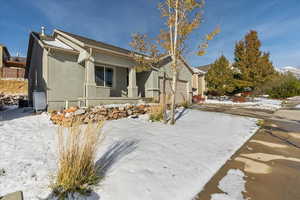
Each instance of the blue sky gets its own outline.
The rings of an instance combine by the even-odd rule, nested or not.
[[[0,20],[0,43],[6,45],[13,56],[18,52],[22,55],[26,55],[29,32],[33,30],[39,32],[41,25],[45,26],[49,35],[55,27],[78,34],[126,48],[129,48],[130,37],[132,33],[137,32],[146,33],[153,36],[163,25],[156,7],[158,0],[39,0],[13,0],[3,1],[1,5]],[[193,34],[189,42],[190,52],[187,56],[187,60],[194,66],[209,64],[223,53],[228,58],[232,61],[235,42],[243,38],[246,33],[252,29],[258,31],[263,45],[262,49],[271,53],[271,58],[275,66],[279,67],[288,66],[300,66],[300,0],[207,0],[205,10],[204,22],[196,33]],[[219,24],[222,30],[220,34],[211,42],[206,55],[201,57],[195,56],[195,51],[197,46],[201,41],[205,33],[213,30]]]

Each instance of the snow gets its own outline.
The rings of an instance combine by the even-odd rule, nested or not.
[[[285,66],[287,67],[279,68],[275,68],[278,72],[283,73],[287,73],[289,72],[293,74],[296,78],[300,79],[300,69],[299,67]]]
[[[201,74],[206,74],[206,72],[197,68],[192,68],[194,73]]]
[[[105,138],[100,147],[97,157],[97,163],[103,166],[106,177],[96,189],[91,199],[112,200],[122,199],[139,200],[162,200],[166,199],[179,200],[190,200],[197,194],[216,172],[257,130],[256,119],[244,117],[228,115],[220,113],[213,113],[194,110],[183,110],[177,114],[178,120],[174,126],[157,123],[152,123],[147,120],[147,115],[137,119],[124,119],[106,122],[103,131]],[[51,123],[47,114],[31,116],[29,112],[23,112],[22,109],[16,109],[14,114],[11,109],[7,114],[15,117],[9,120],[0,122],[0,161],[0,168],[5,169],[6,174],[0,177],[0,195],[20,190],[24,192],[24,199],[37,199],[47,197],[51,192],[48,186],[50,181],[49,177],[56,171],[56,135],[57,127]]]
[[[64,43],[57,39],[56,39],[52,41],[48,40],[43,40],[44,43],[49,45],[52,46],[65,49],[72,50],[73,50],[72,48]]]
[[[222,101],[214,99],[209,99],[205,101],[205,104],[219,104],[230,105],[234,105],[243,106],[247,108],[263,109],[268,110],[276,110],[281,108],[282,101],[280,100],[271,99],[263,98],[254,98],[254,101],[252,102],[234,102],[230,100],[226,100]]]
[[[246,181],[244,179],[245,175],[241,170],[237,169],[230,169],[227,174],[219,183],[219,189],[220,189],[226,194],[215,194],[211,195],[211,200],[244,200],[244,198],[242,192],[245,192],[245,185]]]

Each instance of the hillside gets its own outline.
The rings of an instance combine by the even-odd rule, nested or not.
[[[300,80],[300,69],[299,67],[285,66],[287,67],[280,68],[276,68],[276,70],[282,73],[285,73],[290,72]]]
[[[19,80],[0,80],[0,94],[11,95],[27,95],[28,91],[28,82],[27,80],[23,81]]]

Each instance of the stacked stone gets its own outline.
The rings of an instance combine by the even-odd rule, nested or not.
[[[109,107],[101,106],[85,109],[80,108],[76,107],[72,107],[68,109],[58,112],[55,111],[51,113],[51,119],[54,124],[56,124],[64,126],[71,126],[73,122],[74,123],[82,123],[97,122],[105,120],[115,120],[123,118],[131,117],[132,118],[136,118],[140,115],[145,114],[150,112],[151,105],[126,105],[125,106],[113,107]]]
[[[13,105],[18,105],[19,101],[19,100],[24,99],[25,99],[25,96],[21,95],[8,95],[0,94],[0,105],[1,105],[5,106],[4,105],[8,106]]]

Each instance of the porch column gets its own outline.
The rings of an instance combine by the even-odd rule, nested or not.
[[[127,90],[128,88],[128,97],[134,98],[138,97],[138,88],[136,82],[136,71],[135,67],[133,67],[129,69],[129,82]]]
[[[96,97],[96,90],[95,73],[95,67],[94,60],[91,58],[90,58],[86,60],[85,65],[85,76],[86,74],[85,83],[85,90],[86,88],[85,96],[88,100],[88,98],[92,98]]]

